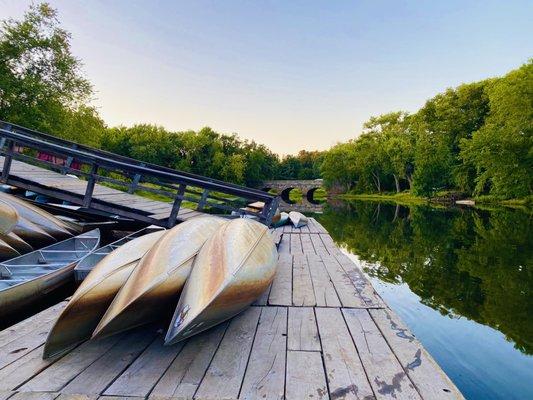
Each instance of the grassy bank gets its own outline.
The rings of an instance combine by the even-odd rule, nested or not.
[[[402,192],[400,193],[360,194],[356,194],[348,193],[335,196],[340,199],[347,200],[375,201],[387,202],[399,204],[404,205],[416,205],[427,204],[428,200],[422,197],[416,196],[408,192]]]
[[[418,196],[406,191],[407,192],[395,193],[383,193],[361,194],[347,193],[334,196],[339,199],[348,200],[373,201],[387,202],[404,205],[414,205],[429,204],[442,206],[442,203],[437,203],[428,198]],[[503,199],[492,196],[479,196],[472,199],[476,205],[486,205],[503,206],[515,208],[530,208],[533,204],[533,196],[517,199]],[[437,193],[438,197],[446,195],[443,193]]]

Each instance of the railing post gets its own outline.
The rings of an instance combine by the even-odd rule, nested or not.
[[[178,188],[176,196],[173,205],[172,209],[167,222],[167,228],[171,228],[176,224],[176,220],[180,209],[184,194],[185,194],[186,185],[184,184],[180,184]]]
[[[13,140],[8,140],[7,143],[7,152],[5,156],[4,157],[4,161],[2,170],[2,174],[0,180],[2,183],[6,183],[8,179],[11,165],[12,161],[14,142]]]
[[[139,183],[141,178],[141,174],[140,173],[136,173],[133,179],[133,180],[128,189],[128,193],[132,195],[135,191]],[[147,165],[143,163],[140,164],[141,167],[145,167]]]
[[[279,197],[277,196],[269,203],[268,207],[264,206],[262,214],[264,219],[267,226],[271,226],[270,225],[279,205]]]
[[[66,175],[73,161],[73,156],[68,156],[66,160],[65,164],[62,169],[61,172],[62,175]],[[72,145],[71,148],[75,150],[79,147],[78,146],[76,143]]]
[[[83,201],[83,207],[85,208],[89,208],[92,200],[92,196],[96,182],[97,178],[98,165],[95,163],[96,164],[92,164],[91,170],[87,184],[86,189],[86,190]]]
[[[204,189],[200,200],[197,207],[197,211],[202,211],[207,201],[207,198],[210,191],[208,189]]]

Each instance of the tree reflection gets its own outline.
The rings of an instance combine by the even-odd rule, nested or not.
[[[344,245],[352,252],[371,264],[365,268],[368,274],[390,283],[406,282],[414,293],[421,297],[423,303],[448,316],[463,316],[501,331],[521,352],[533,354],[533,324],[529,318],[533,313],[533,303],[530,296],[530,289],[533,285],[533,278],[530,266],[533,256],[533,239],[530,233],[532,215],[519,210],[505,209],[490,210],[470,209],[440,209],[424,206],[407,207],[365,202],[335,203],[326,208],[320,220],[337,242]]]

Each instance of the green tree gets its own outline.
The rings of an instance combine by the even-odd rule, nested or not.
[[[487,89],[490,106],[490,112],[483,126],[473,134],[472,139],[462,139],[461,144],[461,157],[464,162],[474,165],[477,173],[475,190],[477,194],[490,193],[504,198],[521,197],[531,195],[533,186],[533,62],[531,60],[520,68],[511,72],[502,78],[493,80]]]
[[[99,121],[93,110],[78,108],[86,104],[92,92],[91,84],[81,75],[81,62],[72,55],[70,47],[70,34],[59,26],[57,12],[46,3],[32,5],[20,21],[9,19],[2,22],[0,29],[0,119],[48,132],[63,134],[78,120],[83,119],[85,124],[89,119],[93,125]]]

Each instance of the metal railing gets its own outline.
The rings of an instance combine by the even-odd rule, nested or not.
[[[169,227],[175,225],[179,210],[184,207],[204,211],[229,214],[249,214],[255,216],[262,222],[269,225],[279,202],[277,197],[262,191],[153,164],[147,163],[59,138],[6,122],[0,120],[0,155],[5,156],[0,181],[45,195],[83,206]],[[168,219],[164,220],[149,217],[146,212],[135,211],[135,206],[118,205],[94,196],[94,190],[96,183],[119,188],[126,193],[133,194],[145,192],[172,203],[172,207]],[[29,180],[23,180],[9,173],[13,159],[65,174],[73,174],[87,181],[84,195],[69,192],[61,188],[50,188]],[[251,208],[243,209],[249,203],[258,201],[265,203],[261,211]],[[40,155],[53,156],[56,162],[52,162]]]

